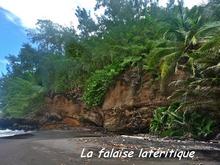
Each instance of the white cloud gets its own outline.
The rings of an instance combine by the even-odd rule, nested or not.
[[[1,7],[9,11],[17,16],[21,19],[23,26],[28,27],[34,27],[37,20],[38,19],[49,19],[55,22],[60,24],[69,26],[70,25],[77,25],[77,20],[75,16],[75,10],[78,5],[91,9],[94,5],[95,4],[95,0],[46,0],[0,0],[0,7]]]
[[[186,6],[190,8],[191,8],[195,5],[199,5],[204,4],[208,2],[208,0],[184,0],[184,6]],[[161,6],[166,6],[167,2],[169,1],[167,0],[161,0],[159,1]]]
[[[34,27],[37,20],[38,19],[49,19],[57,23],[68,26],[71,25],[77,26],[78,22],[77,23],[77,19],[75,16],[75,10],[77,6],[80,6],[88,9],[92,9],[95,5],[96,0],[0,0],[0,7],[1,7],[9,11],[14,14],[21,19],[23,26],[30,28]],[[186,4],[186,6],[191,7],[196,4],[200,4],[204,2],[207,2],[207,0],[185,0]],[[161,0],[161,4],[166,5],[167,0]],[[13,22],[14,18],[9,17]]]
[[[5,17],[10,21],[15,24],[19,24],[19,18],[18,18],[14,15],[13,14],[8,12],[4,12]]]

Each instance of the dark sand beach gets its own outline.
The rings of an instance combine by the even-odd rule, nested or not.
[[[39,131],[35,132],[31,135],[9,138],[0,139],[0,165],[143,165],[147,164],[151,165],[155,164],[170,165],[185,165],[190,164],[195,165],[199,164],[210,165],[218,165],[220,162],[220,146],[219,142],[212,143],[188,141],[166,140],[151,138],[147,137],[139,139],[128,136],[129,137],[118,135],[106,135],[88,128],[75,128],[77,129],[69,130]],[[80,157],[82,149],[95,151],[93,152],[96,153],[103,147],[109,149],[115,148],[116,149],[125,148],[129,150],[138,150],[141,148],[148,149],[152,148],[156,149],[163,148],[171,148],[187,150],[196,150],[196,157],[192,159],[181,159],[183,160],[165,158],[161,159],[151,159],[131,158],[133,159],[123,158],[99,159],[96,154],[90,159]]]

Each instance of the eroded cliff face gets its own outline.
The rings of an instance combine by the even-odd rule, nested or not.
[[[115,83],[108,91],[106,95],[102,106],[92,109],[88,109],[81,100],[76,98],[71,100],[66,97],[62,95],[57,95],[51,98],[45,98],[46,105],[44,109],[38,114],[41,125],[41,128],[48,129],[68,127],[72,127],[81,126],[87,124],[93,124],[97,126],[101,126],[110,131],[142,132],[146,132],[148,130],[153,113],[153,110],[158,107],[168,104],[166,97],[161,95],[159,88],[159,83],[157,80],[153,80],[151,76],[145,72],[141,71],[138,69],[130,69],[123,74],[117,78]]]
[[[94,109],[94,110],[89,111],[84,104],[80,99],[81,95],[73,99],[68,99],[71,98],[65,95],[61,94],[58,94],[52,97],[46,97],[45,100],[45,104],[42,110],[38,112],[34,118],[37,118],[39,121],[41,129],[54,129],[65,128],[82,126],[88,124],[90,125],[103,126],[102,117],[98,111]]]
[[[62,95],[56,95],[53,97],[46,97],[45,100],[45,105],[43,109],[37,114],[38,117],[40,122],[41,128],[47,129],[62,128],[66,126],[74,127],[76,126],[80,126],[80,115],[81,113],[84,109],[84,105],[80,102],[75,102],[77,101],[70,100],[66,97]]]
[[[103,126],[107,129],[113,131],[123,131],[140,132],[147,131],[149,127],[152,117],[153,111],[156,107],[166,105],[167,103],[166,97],[161,95],[159,88],[159,83],[157,80],[153,80],[151,76],[144,72],[137,69],[131,69],[126,72],[117,80],[115,85],[111,87],[106,95],[103,105],[101,109],[103,113]]]

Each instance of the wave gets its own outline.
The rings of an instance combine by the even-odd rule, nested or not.
[[[27,131],[21,130],[13,130],[7,129],[5,130],[0,130],[0,137],[9,137],[18,135],[22,135],[26,134],[31,133],[31,131],[25,132]]]

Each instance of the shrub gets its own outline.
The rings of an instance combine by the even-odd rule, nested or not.
[[[207,114],[199,113],[195,111],[191,112],[182,112],[178,111],[178,107],[181,105],[178,103],[174,103],[167,108],[165,107],[161,107],[155,110],[153,117],[153,119],[151,123],[150,128],[151,133],[160,135],[161,136],[177,136],[175,137],[184,136],[196,138],[205,138],[209,136],[213,132],[215,123],[214,122]]]
[[[115,78],[120,74],[127,68],[130,66],[133,66],[138,64],[142,61],[142,57],[137,56],[135,57],[128,57],[123,60],[123,61],[115,63],[112,64],[107,66],[100,70],[95,71],[86,83],[86,86],[84,92],[83,99],[87,105],[88,106],[90,107],[99,106],[101,105],[104,99],[104,97],[108,89],[112,84],[113,83]]]
[[[9,79],[7,85],[1,87],[1,95],[0,99],[1,103],[1,108],[4,116],[17,117],[24,117],[24,116],[29,114],[36,110],[38,110],[40,105],[42,104],[44,97],[44,89],[40,86],[37,85],[30,81],[19,78],[12,78],[14,79]]]

